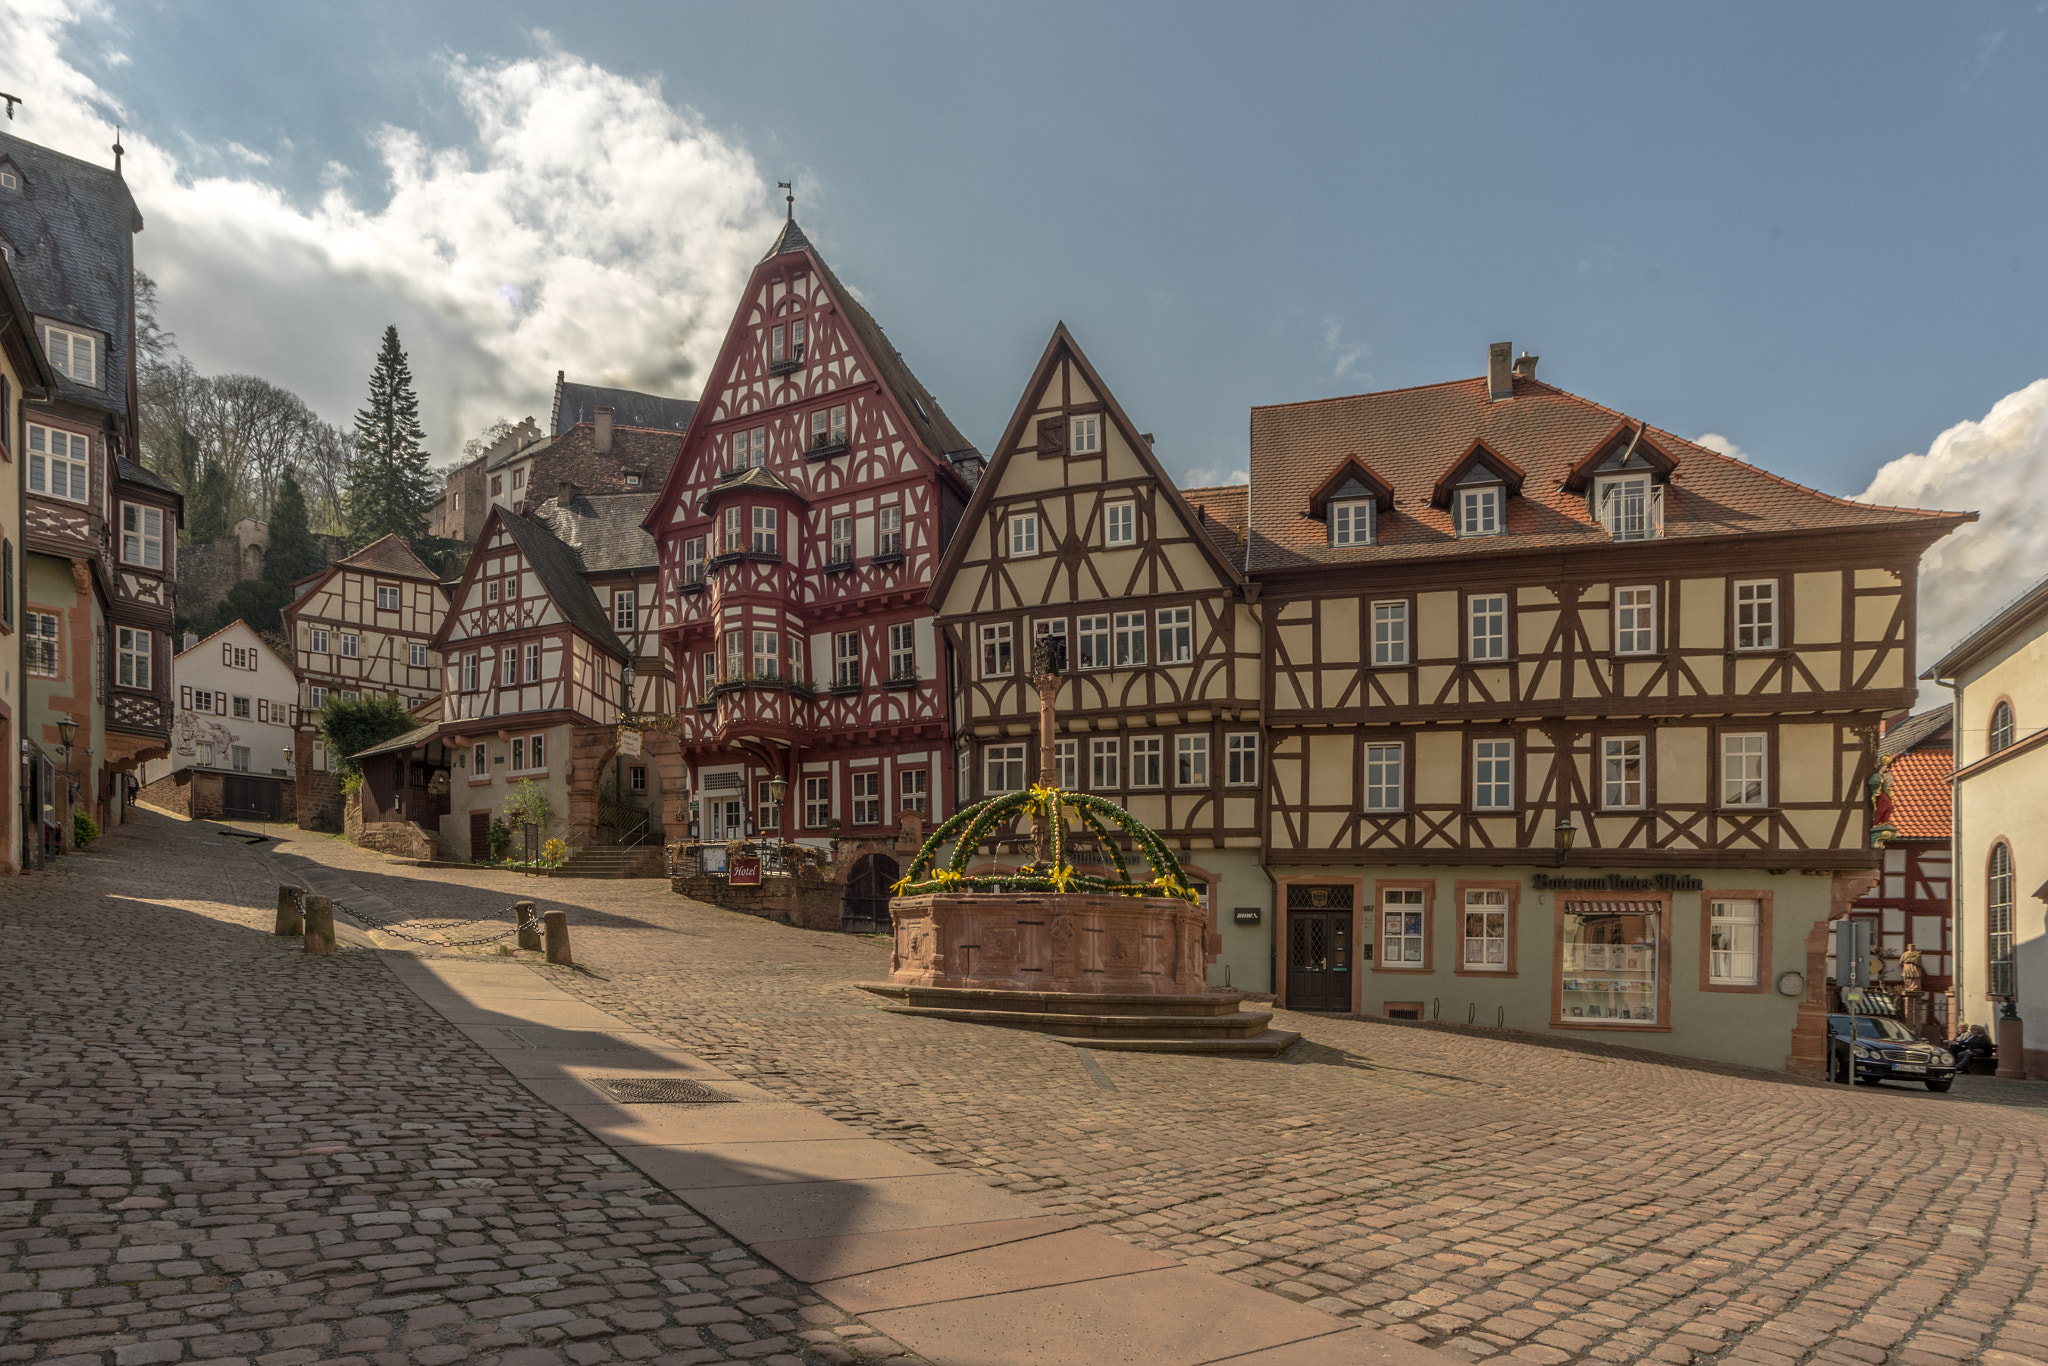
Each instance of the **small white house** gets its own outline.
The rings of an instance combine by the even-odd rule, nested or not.
[[[145,786],[185,768],[202,768],[272,778],[289,778],[294,769],[289,750],[296,740],[298,681],[293,667],[243,621],[238,620],[200,640],[189,632],[173,662],[172,692],[175,699],[170,758],[148,762],[141,775]]]

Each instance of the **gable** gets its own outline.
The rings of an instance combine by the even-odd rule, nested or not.
[[[1440,508],[1448,507],[1456,488],[1497,483],[1504,485],[1506,493],[1511,496],[1519,492],[1524,478],[1521,468],[1489,448],[1483,440],[1473,444],[1468,451],[1446,470],[1432,491],[1431,505]]]

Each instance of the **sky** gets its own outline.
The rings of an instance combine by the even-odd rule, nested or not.
[[[1055,322],[1066,321],[1173,473],[1188,484],[1243,478],[1250,406],[1477,375],[1492,340],[1541,356],[1540,377],[1833,494],[1985,513],[1924,561],[1922,662],[2048,570],[2048,72],[2048,4],[1160,4],[810,3],[762,5],[478,3],[307,5],[0,0],[0,88],[26,100],[8,130],[103,163],[117,123],[147,225],[136,254],[162,287],[162,319],[202,371],[261,373],[343,424],[359,404],[383,326],[395,322],[410,354],[434,451],[447,457],[496,417],[545,416],[553,374],[694,397],[750,267],[771,241],[790,179],[805,230],[973,441],[993,444]]]

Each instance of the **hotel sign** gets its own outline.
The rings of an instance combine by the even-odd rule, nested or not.
[[[1674,892],[1679,891],[1702,891],[1705,885],[1699,876],[1684,874],[1659,874],[1640,876],[1613,874],[1579,877],[1559,876],[1538,872],[1533,875],[1532,884],[1536,891]]]

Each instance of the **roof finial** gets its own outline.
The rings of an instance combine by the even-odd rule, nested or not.
[[[9,94],[0,93],[0,99],[5,101],[7,119],[12,121],[14,117],[15,105],[26,102],[20,97]]]
[[[785,195],[787,207],[787,220],[793,222],[793,186],[791,182],[777,182],[777,187],[789,192]]]
[[[115,156],[114,170],[117,175],[121,173],[121,165],[124,149],[120,140],[120,129],[117,125],[116,138],[111,148]]]

